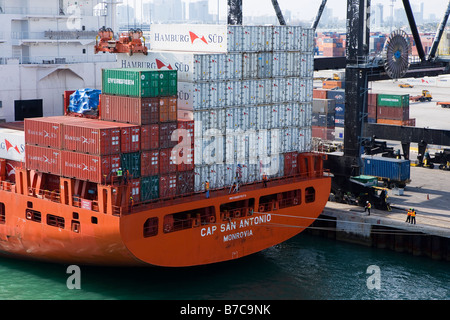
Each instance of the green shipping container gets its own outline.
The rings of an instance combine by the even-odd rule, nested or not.
[[[149,177],[145,177],[141,178],[140,184],[141,196],[141,201],[146,201],[156,199],[160,198],[159,197],[159,176],[151,176]]]
[[[123,153],[121,156],[121,161],[122,169],[124,173],[128,170],[128,171],[132,178],[139,178],[141,174],[140,162],[141,156],[140,157],[140,152],[135,152],[133,153]]]
[[[131,68],[126,69],[102,69],[102,93],[116,95],[138,97],[153,97],[171,95],[177,95],[177,70],[158,70]]]
[[[403,95],[380,94],[379,94],[378,93],[377,102],[378,106],[399,107],[408,107],[409,105],[409,94]]]

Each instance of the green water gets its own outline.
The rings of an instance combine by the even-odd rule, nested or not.
[[[445,300],[450,299],[450,262],[436,261],[423,257],[419,257],[339,242],[309,235],[302,234],[284,243],[243,259],[219,264],[190,268],[125,268],[81,267],[80,283],[81,289],[67,289],[66,281],[71,274],[66,273],[68,265],[61,265],[0,258],[0,299],[52,299],[67,300],[118,299],[122,300],[133,299],[187,299],[191,300],[218,299],[319,299],[374,300],[372,299],[400,300],[418,299],[423,300],[434,299]],[[379,288],[369,289],[367,282],[372,273],[367,273],[367,268],[373,265],[379,267]]]

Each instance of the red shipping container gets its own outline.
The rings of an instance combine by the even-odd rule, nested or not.
[[[141,176],[145,177],[146,176],[151,176],[158,175],[159,173],[159,158],[160,158],[158,150],[154,150],[150,151],[142,151],[141,156]]]
[[[172,153],[175,157],[177,166],[177,171],[187,171],[194,170],[194,147],[192,146],[177,146],[172,149]]]
[[[369,104],[368,107],[368,116],[369,118],[373,118],[376,119],[377,117],[377,105],[375,104],[376,105]]]
[[[94,155],[107,155],[120,153],[120,148],[121,132],[116,123],[96,120],[90,120],[78,118],[84,120],[80,123],[68,123],[63,126],[63,150],[74,151],[88,153]]]
[[[101,120],[115,121],[140,125],[150,124],[159,122],[159,98],[152,97],[144,98],[120,96],[108,95],[102,94],[101,115]]]
[[[111,179],[114,169],[117,165],[117,161],[120,161],[120,155],[103,155],[103,156],[87,154],[79,152],[65,151],[61,151],[61,175],[67,177],[90,181],[98,183],[107,182],[111,181]]]
[[[160,144],[159,135],[159,125],[157,124],[151,124],[149,125],[145,125],[141,126],[141,150],[143,151],[147,150],[158,149]]]
[[[160,122],[172,122],[177,120],[177,99],[176,95],[171,97],[160,97],[159,104]]]
[[[135,203],[140,201],[140,179],[132,179],[129,181],[130,189],[130,197],[134,198],[133,199],[134,204]]]
[[[321,89],[313,89],[313,98],[316,99],[327,99],[327,91],[329,90]]]
[[[331,128],[316,126],[312,126],[312,137],[320,138],[324,140],[334,140],[335,138],[335,129],[333,128],[329,129]]]
[[[61,174],[61,165],[62,159],[61,150],[51,148],[29,145],[25,145],[25,151],[26,159],[25,157],[26,168],[32,170],[59,175]]]
[[[161,175],[159,179],[159,186],[160,198],[163,198],[176,196],[177,192],[177,176],[176,172],[171,174]]]
[[[368,93],[368,105],[371,105],[376,107],[377,105],[377,94],[375,93]]]
[[[192,171],[177,172],[177,192],[175,192],[179,195],[185,194],[189,194],[194,192],[194,171],[192,170]]]
[[[65,123],[76,122],[80,123],[87,119],[62,116],[56,116],[54,117],[30,118],[24,119],[24,128],[25,138],[26,144],[43,146],[44,147],[49,147],[58,149],[62,149],[62,125]]]
[[[377,109],[377,118],[383,119],[404,120],[408,120],[409,118],[409,106],[403,108],[399,107],[378,106]]]
[[[138,126],[130,126],[123,124],[117,124],[120,126],[121,132],[121,152],[124,153],[128,153],[135,152],[139,151],[141,146],[140,137],[140,127]]]
[[[298,152],[291,152],[289,153],[285,153],[284,156],[284,176],[290,176],[298,174],[298,166],[297,162]]]
[[[67,110],[70,104],[70,95],[74,93],[76,91],[74,90],[66,90],[65,92],[64,90],[63,96],[64,106],[64,110],[63,110],[65,115],[67,115]]]
[[[190,141],[190,145],[194,146],[194,120],[180,120],[177,122],[178,134],[178,143],[189,144],[187,143],[183,143],[184,140]]]
[[[164,175],[164,174],[173,173],[177,171],[177,163],[176,152],[172,150],[174,149],[169,148],[165,149],[161,149],[159,153],[160,158],[159,159],[159,174]]]
[[[176,132],[177,126],[177,122],[169,122],[167,123],[161,123],[160,126],[160,131],[159,135],[160,141],[160,148],[169,148],[173,147],[177,144],[178,140],[177,131]]]

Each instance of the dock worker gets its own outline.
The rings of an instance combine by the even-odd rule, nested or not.
[[[364,212],[368,211],[368,215],[370,215],[371,203],[368,201],[366,201],[365,210]]]
[[[262,180],[263,178],[263,187],[266,188],[267,188],[267,185],[268,177],[266,173],[263,173]]]
[[[416,224],[416,213],[414,207],[411,212],[411,224]]]
[[[209,192],[210,186],[209,181],[205,181],[205,188],[206,194],[206,198],[209,198],[210,196]]]
[[[409,222],[409,223],[411,222],[412,208],[410,208],[407,213],[407,218],[405,222]]]
[[[122,181],[123,172],[121,168],[122,167],[119,167],[116,172],[117,178],[120,185]]]

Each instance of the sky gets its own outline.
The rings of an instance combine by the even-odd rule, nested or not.
[[[277,0],[282,11],[290,10],[294,16],[302,15],[303,20],[312,20],[316,15],[322,0]],[[243,0],[243,13],[244,17],[250,15],[275,15],[271,0]],[[424,5],[424,17],[427,19],[430,13],[435,13],[440,21],[447,7],[449,0],[409,0],[413,9],[415,5],[419,6],[423,1]],[[346,19],[346,0],[328,0],[325,7],[333,9],[333,15],[343,19]],[[217,10],[217,4],[219,4],[220,16],[225,16],[227,8],[227,0],[209,0],[210,13],[216,14]],[[391,0],[371,0],[371,6],[381,2],[384,6],[384,17],[390,16],[390,8]],[[141,1],[148,2],[152,0],[122,0],[132,6],[136,2],[139,8]],[[403,8],[402,0],[394,0],[394,8]],[[194,2],[198,0],[181,0],[185,2]]]

